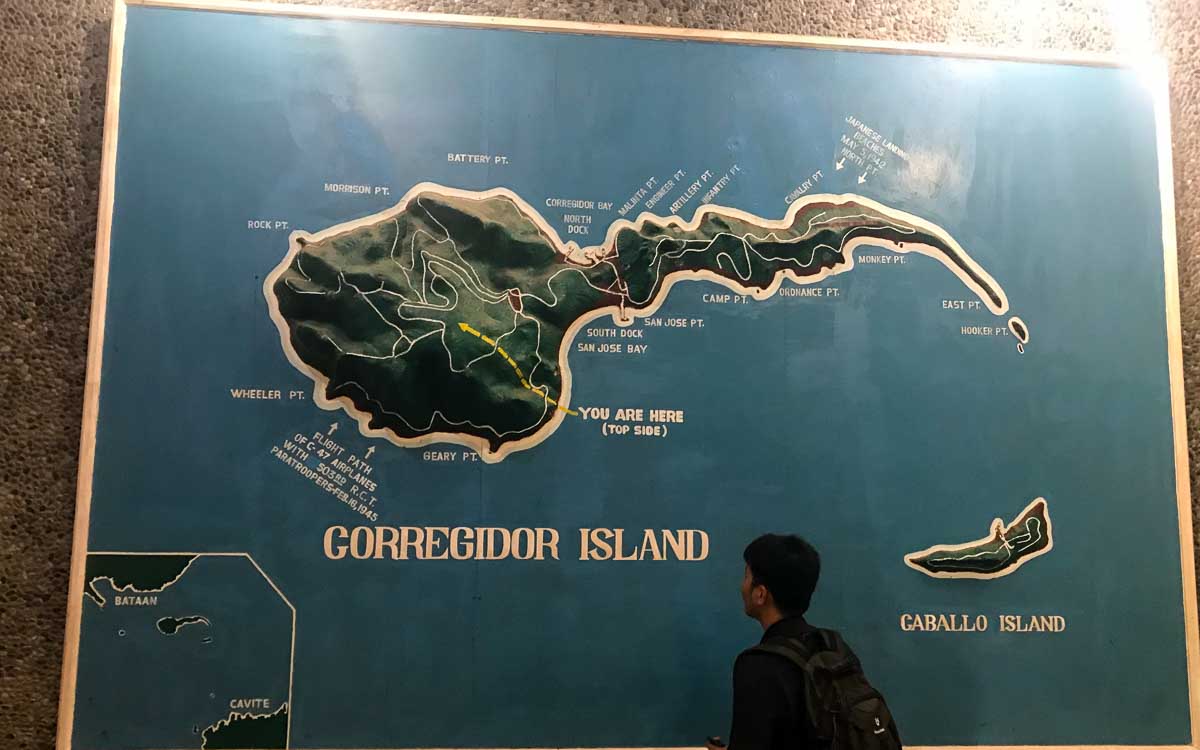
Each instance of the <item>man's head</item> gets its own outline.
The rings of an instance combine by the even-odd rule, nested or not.
[[[752,541],[746,548],[743,555],[746,565],[741,591],[745,614],[762,622],[788,616],[802,615],[807,611],[820,574],[820,561],[818,553],[808,542],[796,535],[765,534]]]

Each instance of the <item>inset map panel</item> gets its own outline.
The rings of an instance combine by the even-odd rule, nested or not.
[[[247,554],[191,554],[91,553],[87,562],[74,729],[76,746],[100,750],[143,748],[287,748],[294,609]]]

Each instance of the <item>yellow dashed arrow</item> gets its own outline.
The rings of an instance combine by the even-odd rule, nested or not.
[[[543,388],[531,386],[521,369],[511,356],[491,338],[483,334],[465,322],[459,322],[460,330],[475,336],[490,346],[494,347],[496,352],[507,361],[514,370],[522,386],[540,396],[547,402],[562,411],[573,416],[577,416],[578,412],[558,404]]]

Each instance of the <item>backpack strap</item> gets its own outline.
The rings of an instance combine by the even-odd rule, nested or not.
[[[861,666],[858,658],[836,631],[827,629],[815,629],[805,634],[803,638],[785,637],[772,638],[750,649],[750,652],[768,653],[783,657],[799,667],[810,677],[816,670],[820,670],[835,678],[861,671]],[[829,658],[817,659],[818,654],[837,655],[831,664]]]
[[[811,673],[810,660],[813,654],[804,642],[796,638],[773,638],[752,648],[748,652],[768,653],[783,657],[800,668],[806,673]]]
[[[830,724],[820,696],[815,689],[814,656],[822,651],[825,644],[821,641],[813,644],[818,649],[814,651],[804,640],[813,640],[814,633],[806,633],[806,639],[787,637],[771,638],[750,649],[748,653],[760,653],[771,654],[785,659],[800,669],[805,720],[814,737],[829,737],[836,731]]]
[[[820,650],[841,653],[854,654],[839,633],[835,630],[824,628],[816,628],[808,635],[817,640],[820,645]]]

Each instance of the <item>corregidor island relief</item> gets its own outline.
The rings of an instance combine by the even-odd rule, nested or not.
[[[264,282],[264,292],[290,361],[315,381],[315,401],[325,408],[341,408],[358,420],[362,432],[407,447],[446,441],[473,448],[489,463],[539,443],[572,414],[569,353],[573,337],[586,323],[608,315],[620,326],[656,312],[676,282],[705,279],[760,301],[774,295],[785,282],[812,284],[854,268],[854,251],[864,246],[929,256],[951,271],[998,317],[1010,308],[1004,290],[942,229],[916,217],[854,195],[816,195],[791,204],[782,220],[768,220],[720,206],[702,205],[690,220],[646,214],[612,223],[602,244],[584,247],[562,240],[537,211],[506,188],[474,193],[426,183],[414,187],[395,208],[315,234],[294,233],[288,254]],[[1026,326],[1015,316],[1007,321],[1021,351],[1029,340]]]

